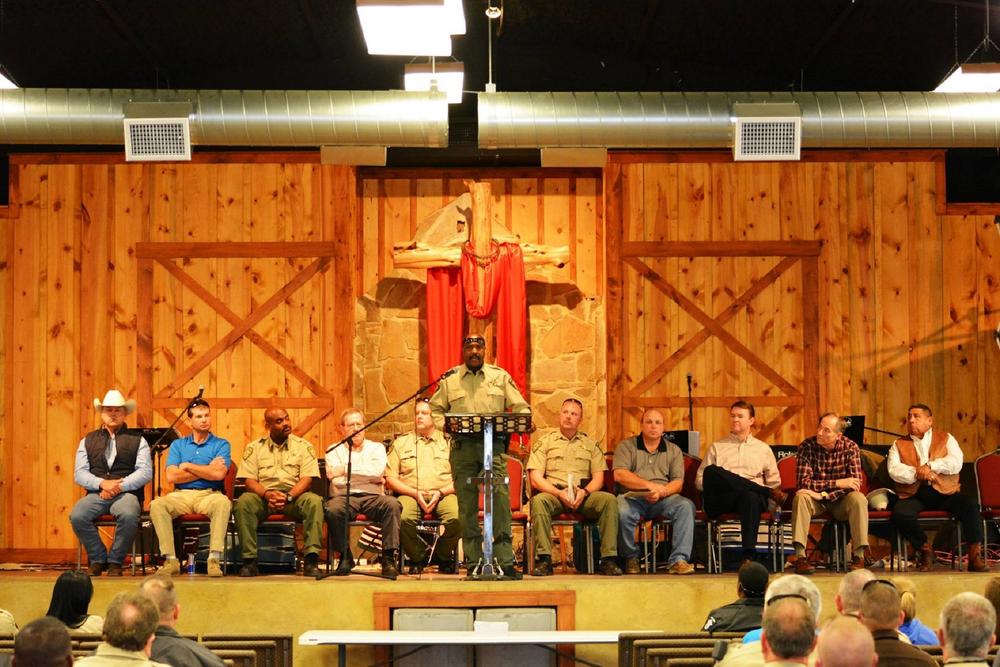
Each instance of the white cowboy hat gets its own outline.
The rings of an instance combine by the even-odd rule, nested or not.
[[[870,509],[877,510],[877,511],[886,510],[888,507],[890,495],[896,495],[893,491],[887,488],[879,488],[871,491],[867,494]]]
[[[126,400],[120,391],[113,389],[107,392],[103,400],[95,398],[93,402],[95,410],[99,411],[104,407],[124,407],[127,416],[136,410],[136,402],[132,399]]]

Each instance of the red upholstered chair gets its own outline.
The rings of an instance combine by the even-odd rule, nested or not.
[[[791,521],[791,512],[794,496],[797,490],[797,455],[783,457],[778,463],[779,474],[781,478],[781,488],[787,495],[783,508],[782,517],[789,525]],[[845,551],[847,538],[850,533],[848,528],[842,541],[841,534],[842,523],[835,521],[830,512],[826,512],[812,517],[811,523],[818,524],[824,524],[830,522],[833,528],[833,550],[831,555],[834,571],[846,571]],[[780,542],[784,532],[781,525],[777,533],[780,552]]]
[[[695,529],[701,524],[707,526],[709,521],[701,506],[701,492],[697,489],[696,482],[697,472],[701,465],[702,461],[699,457],[683,452],[684,480],[681,495],[694,503],[695,507],[694,523]],[[646,540],[644,523],[641,527],[641,539],[644,545],[648,550],[646,554],[647,572],[656,572],[658,567],[656,548],[659,538],[659,531],[661,527],[665,530],[669,528],[670,522],[662,519],[656,519],[650,523],[653,535],[652,545]],[[711,532],[705,531],[709,534],[707,552],[709,561],[706,565],[706,570],[711,573],[713,560]]]
[[[991,522],[995,525],[1000,525],[1000,449],[978,457],[975,462],[975,469],[979,501],[983,519],[983,527],[984,541],[983,550],[984,558],[988,553],[986,548],[988,523]]]
[[[722,544],[720,527],[724,524],[740,523],[739,515],[735,513],[725,513],[713,519],[706,517],[708,540],[708,572],[722,572]],[[779,571],[780,565],[781,534],[778,514],[766,511],[761,514],[760,524],[767,526],[768,542],[771,553],[772,567],[773,571]],[[794,474],[793,472],[792,490],[794,494]],[[782,488],[785,488],[784,479],[782,479]],[[779,461],[779,473],[781,468]]]
[[[190,513],[178,516],[174,520],[174,530],[175,548],[183,542],[177,540],[178,533],[183,539],[185,529],[192,526],[198,528],[210,525],[210,519],[207,515],[198,513]],[[231,463],[224,481],[224,492],[231,502],[234,496],[234,491],[237,469],[235,461]],[[231,536],[232,544],[237,544],[235,523],[231,512],[227,527],[227,536]],[[221,563],[224,573],[228,566],[235,564],[228,560],[229,549],[227,544],[223,551],[223,559]]]

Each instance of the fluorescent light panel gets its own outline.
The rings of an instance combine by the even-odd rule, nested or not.
[[[967,63],[956,68],[933,92],[995,92],[1000,91],[1000,63]]]
[[[412,55],[451,56],[451,34],[465,34],[466,28],[464,14],[461,0],[357,0],[357,9],[369,54],[376,55]]]
[[[404,65],[404,88],[408,91],[430,91],[432,82],[436,82],[436,90],[447,93],[447,100],[449,104],[456,104],[462,102],[464,79],[464,65],[460,62],[436,63],[433,73],[431,63],[415,63]]]

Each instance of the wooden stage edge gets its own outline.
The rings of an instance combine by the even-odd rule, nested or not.
[[[675,576],[649,575],[614,577],[569,574],[543,578],[527,577],[521,582],[471,582],[432,573],[419,578],[405,575],[393,582],[356,575],[316,581],[290,575],[269,575],[247,580],[232,576],[219,579],[183,575],[175,578],[181,605],[180,631],[184,633],[287,634],[296,638],[307,630],[372,630],[386,626],[394,608],[413,607],[544,606],[556,608],[559,630],[662,630],[678,632],[697,631],[710,610],[736,598],[736,574]],[[21,625],[44,614],[58,570],[0,570],[0,608],[10,611]],[[969,574],[941,568],[929,574],[909,573],[918,588],[918,617],[931,628],[937,628],[940,609],[953,594],[965,591],[983,592],[993,573]],[[99,614],[118,591],[135,589],[143,577],[126,575],[120,578],[99,577],[94,580],[95,594],[90,611]],[[312,667],[336,662],[336,648],[294,646],[295,667]],[[840,574],[820,573],[811,577],[823,596],[823,619],[832,615]],[[617,663],[615,646],[579,646],[576,655],[605,666]],[[375,663],[375,652],[369,647],[351,647],[348,664],[361,665]],[[876,569],[877,577],[893,575]]]

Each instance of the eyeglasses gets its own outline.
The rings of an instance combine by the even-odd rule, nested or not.
[[[885,579],[872,579],[865,583],[862,588],[862,592],[866,591],[871,587],[876,584],[882,584],[887,586],[894,590],[898,590],[892,581]]]
[[[808,605],[809,601],[804,595],[795,593],[789,593],[787,594],[779,594],[774,596],[767,600],[766,605],[768,606],[777,601],[783,599],[792,598],[796,598],[801,600]]]

